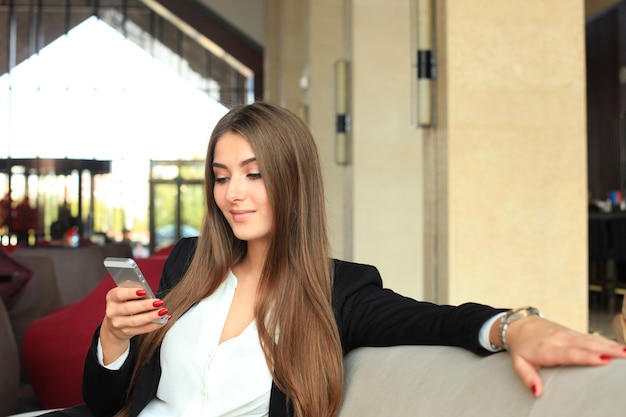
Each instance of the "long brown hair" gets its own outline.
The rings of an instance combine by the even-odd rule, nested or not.
[[[343,389],[343,360],[341,344],[331,305],[332,280],[326,224],[325,201],[318,152],[313,138],[307,126],[292,112],[268,103],[259,102],[233,109],[218,122],[211,136],[206,157],[205,170],[206,212],[195,254],[186,274],[164,299],[173,318],[163,329],[138,337],[139,354],[134,373],[153,355],[170,326],[195,303],[213,293],[224,280],[229,269],[244,257],[247,249],[246,242],[237,239],[215,202],[213,195],[214,178],[212,164],[216,141],[227,132],[239,133],[248,140],[256,156],[274,213],[275,230],[270,245],[259,285],[255,314],[261,344],[274,381],[286,395],[295,417],[334,417],[339,411]]]

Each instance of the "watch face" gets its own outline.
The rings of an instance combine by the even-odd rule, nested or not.
[[[506,316],[509,322],[520,318],[532,315],[537,315],[541,317],[543,316],[538,309],[533,307],[523,307],[514,309],[509,311]]]

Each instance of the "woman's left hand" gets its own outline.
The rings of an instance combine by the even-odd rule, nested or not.
[[[506,332],[506,336],[513,367],[523,383],[536,397],[541,396],[543,392],[543,384],[538,372],[539,368],[563,365],[579,365],[590,366],[607,365],[615,358],[626,358],[626,352],[625,347],[612,340],[602,336],[580,333],[534,315],[511,322]]]

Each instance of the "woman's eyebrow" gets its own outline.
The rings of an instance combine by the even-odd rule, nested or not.
[[[241,167],[247,165],[256,161],[256,157],[252,157],[243,161],[238,165]],[[227,166],[221,163],[217,162],[213,162],[212,165],[213,167],[227,169]]]
[[[254,162],[256,161],[256,157],[251,157],[241,162],[240,165],[242,167],[249,164]]]

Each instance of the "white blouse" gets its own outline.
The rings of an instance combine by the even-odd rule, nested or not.
[[[169,329],[162,343],[160,355],[162,373],[155,398],[140,413],[139,417],[204,416],[211,417],[268,416],[272,379],[258,337],[256,325],[254,321],[237,337],[218,343],[234,296],[237,279],[230,271],[225,281],[210,297],[203,300],[189,310]],[[121,363],[117,361],[108,367],[120,367]]]

